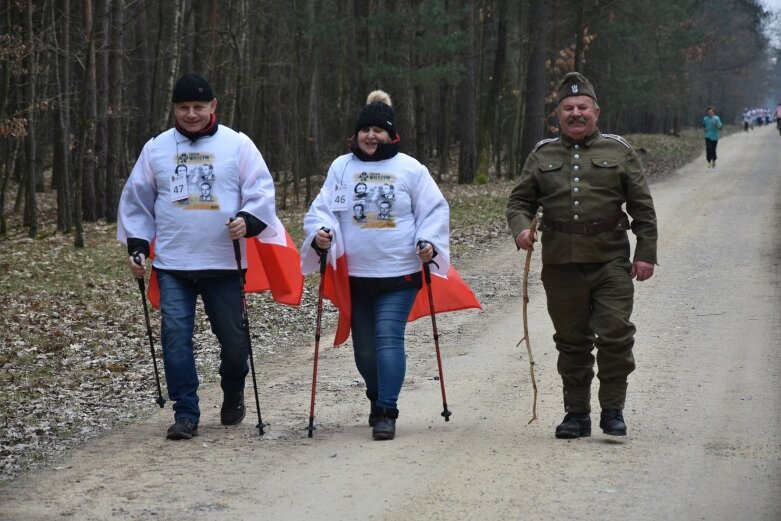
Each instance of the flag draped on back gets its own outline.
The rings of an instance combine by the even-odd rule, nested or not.
[[[300,257],[297,247],[279,219],[271,225],[274,235],[269,237],[264,237],[265,233],[253,238],[246,239],[245,253],[247,261],[247,267],[244,290],[250,292],[270,291],[274,300],[278,303],[294,306],[300,305],[303,292],[303,285],[304,279],[300,269]],[[147,295],[150,302],[154,307],[159,308],[160,304],[160,294],[155,271],[153,269],[149,282],[149,286]],[[154,253],[153,244],[150,260]]]
[[[338,310],[339,315],[334,342],[335,346],[343,343],[349,338],[351,322],[351,305],[347,256],[345,255],[341,233],[336,232],[329,251],[324,284],[324,297],[331,301]],[[446,276],[432,272],[432,290],[435,313],[447,312],[473,308],[482,309],[480,304],[469,287],[461,278],[455,269],[451,266]],[[428,292],[425,287],[418,293],[408,317],[408,323],[431,314]],[[305,244],[303,250],[305,260],[316,256],[305,254],[311,249],[311,244]]]
[[[431,272],[431,286],[435,313],[441,313],[473,308],[482,309],[480,304],[469,287],[462,279],[453,266],[445,276]],[[408,318],[409,322],[431,314],[428,291],[424,288],[419,291]]]

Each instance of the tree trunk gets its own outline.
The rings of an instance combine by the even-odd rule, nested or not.
[[[477,114],[475,46],[474,36],[476,13],[476,0],[470,0],[466,20],[463,29],[469,33],[468,43],[465,50],[463,61],[466,71],[459,90],[459,113],[461,117],[459,128],[460,148],[459,155],[458,184],[472,184],[477,168]]]
[[[484,101],[484,109],[480,124],[478,153],[481,158],[487,158],[491,152],[490,147],[491,137],[497,127],[497,122],[500,112],[500,95],[504,82],[504,75],[506,67],[507,43],[507,15],[509,4],[509,0],[499,0],[497,8],[497,33],[496,46],[493,67],[493,72],[491,76],[488,93]],[[499,151],[494,149],[494,156],[499,156]],[[488,160],[481,160],[481,164],[489,164]],[[481,173],[488,175],[487,171]],[[496,144],[502,143],[497,140]]]
[[[307,137],[305,144],[308,149],[308,156],[310,160],[305,177],[305,204],[309,204],[314,197],[314,190],[313,181],[319,172],[322,153],[321,114],[321,106],[319,80],[320,57],[314,43],[314,38],[310,35],[307,39],[307,60],[311,69],[308,106]],[[308,22],[313,25],[316,20],[316,0],[308,0],[306,5]]]
[[[81,115],[81,128],[74,181],[74,221],[76,232],[74,243],[75,248],[83,248],[85,244],[83,226],[84,183],[85,178],[90,182],[94,171],[94,162],[92,156],[94,144],[95,98],[95,50],[93,30],[92,0],[82,0],[83,12],[83,26],[87,50],[86,55],[87,61],[86,66]]]
[[[61,27],[60,31],[54,30],[55,45],[61,51],[53,53],[54,65],[54,76],[57,93],[57,105],[54,117],[54,162],[52,168],[52,183],[57,192],[57,230],[64,233],[69,233],[73,225],[71,183],[71,154],[70,150],[71,138],[70,115],[70,103],[71,97],[66,86],[70,85],[70,68],[69,64],[70,48],[70,0],[59,0],[56,6],[52,4],[52,19],[59,21]],[[57,33],[61,34],[61,41],[57,41]]]
[[[439,132],[437,138],[437,148],[439,156],[438,169],[436,177],[437,182],[442,182],[444,174],[448,171],[450,155],[450,148],[451,108],[451,87],[446,79],[441,82],[439,97],[440,105],[440,119]]]
[[[158,106],[159,111],[156,118],[157,124],[157,129],[161,131],[167,128],[171,112],[170,104],[169,100],[177,77],[181,50],[180,33],[181,32],[183,5],[182,0],[175,0],[166,4],[165,8],[172,10],[172,19],[170,27],[164,28],[163,31],[167,30],[167,38],[165,46],[168,53],[166,59],[162,60],[161,80],[158,84],[160,85],[160,103]]]
[[[36,238],[38,232],[36,190],[36,163],[35,156],[36,152],[35,129],[35,73],[36,69],[35,58],[35,47],[33,20],[34,0],[28,0],[26,12],[26,37],[28,46],[27,67],[27,102],[29,109],[27,121],[26,154],[27,158],[25,220],[28,227],[28,237]]]
[[[122,61],[123,49],[124,21],[125,0],[113,0],[113,5],[109,10],[111,17],[110,59],[109,63],[108,98],[109,107],[108,112],[108,145],[106,182],[106,220],[110,223],[116,222],[119,188],[118,183],[125,178],[123,161],[124,153],[123,124],[125,120],[122,101],[122,87],[124,80]]]
[[[135,67],[134,89],[131,96],[136,96],[138,109],[141,114],[135,134],[132,138],[135,142],[132,148],[135,152],[141,148],[141,144],[153,134],[154,97],[151,91],[155,76],[155,66],[150,58],[149,43],[151,29],[147,20],[148,12],[146,0],[136,0],[132,15],[137,21],[135,28],[134,43],[136,50],[135,56],[137,65]],[[132,137],[129,133],[128,138]]]
[[[94,11],[92,0],[83,0],[84,33],[86,46],[85,86],[82,93],[83,97],[83,102],[81,114],[81,136],[79,140],[79,155],[77,163],[79,183],[78,189],[81,200],[81,219],[92,222],[97,220],[96,192],[96,157],[95,153],[96,139],[97,109],[97,74]]]
[[[108,60],[109,18],[111,0],[93,0],[96,2],[97,24],[98,30],[96,40],[100,43],[96,53],[96,109],[95,132],[95,169],[94,180],[95,192],[95,220],[106,216],[107,208],[107,185],[108,181],[107,170],[108,136],[107,125],[108,111],[108,72],[109,64]]]
[[[526,77],[526,85],[524,99],[524,114],[520,154],[524,160],[534,148],[535,144],[544,137],[546,121],[545,104],[546,91],[548,84],[545,64],[548,52],[549,28],[548,20],[549,6],[547,0],[532,0],[529,15],[530,49],[529,62]]]
[[[0,236],[6,236],[8,231],[5,207],[6,198],[12,175],[16,172],[15,167],[20,145],[21,138],[9,139],[3,139],[3,145],[0,149],[3,155],[3,159],[0,163],[2,178],[2,184],[0,188]],[[3,58],[0,62],[0,68],[2,72],[0,76],[0,116],[5,121],[9,116],[9,100],[11,96],[11,82],[12,74],[11,61]],[[10,33],[13,23],[11,9],[3,9],[2,33]],[[21,185],[18,192],[24,191]],[[0,125],[0,130],[4,126]]]

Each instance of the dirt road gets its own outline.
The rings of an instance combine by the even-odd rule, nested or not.
[[[429,320],[422,319],[409,327],[409,362],[396,441],[372,442],[366,421],[367,407],[348,348],[322,348],[314,439],[306,436],[313,345],[294,346],[262,362],[261,410],[268,425],[262,438],[254,428],[254,404],[241,427],[219,426],[219,388],[204,389],[201,434],[190,442],[167,442],[163,436],[171,418],[170,405],[143,421],[91,443],[45,469],[28,474],[0,489],[0,520],[79,519],[339,520],[612,519],[637,520],[781,520],[781,255],[781,141],[775,130],[767,127],[721,140],[717,169],[706,169],[704,157],[652,187],[660,223],[660,264],[653,279],[636,285],[637,371],[631,376],[626,415],[630,434],[625,438],[606,437],[596,427],[592,438],[556,441],[552,431],[563,415],[550,326],[539,280],[539,254],[535,254],[529,317],[540,393],[537,422],[527,425],[531,412],[531,386],[525,350],[515,347],[521,335],[519,284],[522,259],[508,240],[487,246],[483,257],[467,256],[457,268],[478,291],[485,309],[438,317],[451,422],[444,422]]]

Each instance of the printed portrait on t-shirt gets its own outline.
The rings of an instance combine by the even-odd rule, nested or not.
[[[357,182],[354,188],[354,198],[357,200],[361,200],[366,197],[368,188],[366,182]]]
[[[356,173],[353,180],[353,187],[352,204],[353,214],[352,224],[367,228],[395,228],[396,224],[393,212],[393,207],[396,201],[395,187],[397,183],[395,174],[382,172],[364,172]]]
[[[362,223],[366,222],[366,216],[364,212],[364,205],[359,203],[354,205],[353,206],[353,210],[354,214],[353,217],[354,221],[358,223]]]
[[[176,155],[177,166],[175,174],[185,173],[186,177],[186,184],[187,196],[173,202],[187,210],[203,210],[216,211],[220,210],[218,198],[213,191],[218,180],[218,174],[214,170],[215,157],[212,153],[204,152],[189,152]]]

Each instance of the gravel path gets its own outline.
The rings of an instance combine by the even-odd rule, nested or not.
[[[726,519],[777,520],[781,517],[781,433],[773,427],[781,424],[781,251],[776,238],[781,231],[781,149],[775,129],[766,128],[720,140],[718,169],[706,170],[704,157],[652,186],[660,222],[660,264],[653,279],[636,285],[637,371],[631,378],[626,413],[630,436],[618,440],[595,432],[591,438],[569,441],[553,439],[553,429],[561,418],[560,384],[550,339],[552,333],[539,280],[539,255],[533,259],[529,314],[539,390],[538,420],[530,424],[531,388],[525,351],[515,346],[521,335],[519,292],[522,260],[508,239],[487,241],[480,255],[463,255],[456,266],[484,304],[484,309],[438,316],[451,421],[444,422],[429,320],[421,319],[408,328],[408,380],[401,395],[397,440],[373,443],[366,422],[367,406],[348,348],[321,348],[315,437],[306,438],[313,343],[294,332],[272,352],[262,353],[261,408],[268,426],[262,438],[254,428],[254,406],[241,426],[230,428],[219,426],[219,388],[212,384],[204,388],[201,435],[190,442],[174,443],[163,439],[172,412],[155,410],[151,399],[143,416],[0,488],[0,519],[179,519],[183,516],[211,519],[428,520],[517,519]]]

